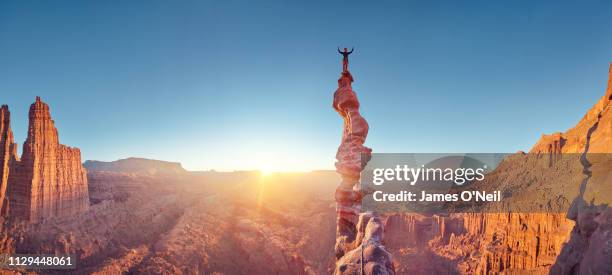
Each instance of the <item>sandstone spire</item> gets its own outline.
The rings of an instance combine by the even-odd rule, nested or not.
[[[610,64],[609,72],[609,76],[606,93],[606,97],[608,100],[612,100],[612,61]]]
[[[2,105],[0,108],[0,213],[4,216],[7,212],[8,204],[8,200],[6,195],[10,165],[16,160],[16,145],[13,140],[13,134],[10,125],[10,113],[7,105]]]
[[[80,152],[79,148],[72,148],[59,143],[58,133],[50,114],[49,106],[41,101],[40,97],[36,97],[36,101],[30,106],[28,134],[24,144],[21,161],[15,163],[9,173],[9,195],[10,215],[32,221],[54,216],[61,216],[74,214],[87,209],[89,204],[86,173],[81,163]]]
[[[335,194],[337,215],[336,245],[335,243],[336,265],[335,274],[395,274],[391,256],[382,245],[383,235],[383,225],[379,217],[371,213],[361,213],[361,200],[363,195],[358,184],[364,165],[371,158],[371,149],[363,145],[366,139],[369,128],[367,121],[362,117],[359,111],[359,102],[356,95],[351,86],[353,79],[348,69],[348,54],[345,54],[343,62],[343,71],[338,82],[338,88],[334,94],[333,107],[342,117],[344,121],[342,139],[336,155],[336,170],[342,177],[342,181]]]

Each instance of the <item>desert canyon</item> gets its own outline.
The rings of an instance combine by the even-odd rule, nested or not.
[[[590,155],[612,152],[612,65],[606,92],[575,126],[565,132],[542,136],[528,153],[518,152],[507,158],[490,176],[516,179],[516,185],[499,187],[511,190],[535,190],[523,199],[553,190],[555,186],[535,186],[535,179],[546,175],[537,170],[535,155],[554,160],[560,154],[577,154],[580,160],[569,163],[557,162],[551,165],[567,165],[567,169],[554,171],[554,176],[564,180],[558,183],[574,187],[575,191],[558,200],[570,210],[563,213],[462,213],[446,215],[428,215],[409,213],[384,213],[379,216],[358,215],[358,209],[352,209],[354,174],[350,164],[338,166],[346,171],[340,175],[333,171],[315,171],[307,173],[275,173],[267,176],[256,172],[185,171],[179,163],[133,158],[111,162],[87,161],[82,165],[79,149],[62,145],[48,105],[39,98],[30,106],[28,132],[20,158],[13,136],[8,105],[0,108],[0,187],[1,211],[0,250],[4,253],[68,253],[78,255],[78,269],[57,271],[27,271],[33,274],[318,274],[358,274],[360,270],[355,265],[362,257],[352,250],[362,244],[371,247],[367,274],[395,273],[400,274],[611,274],[612,269],[612,211],[608,206],[612,198],[602,199],[594,194],[610,193],[612,163],[598,160]],[[368,125],[364,119],[354,134],[363,137],[359,142],[345,145],[356,150],[370,150],[363,147]],[[339,80],[339,93],[347,93],[347,102],[351,102],[349,74]],[[351,214],[349,227],[337,227],[337,202],[339,211]],[[358,115],[358,107],[335,105],[339,113]],[[337,230],[351,235],[340,241],[336,239]],[[3,270],[5,274],[22,273],[26,270]],[[347,183],[344,189],[335,190],[343,180]]]

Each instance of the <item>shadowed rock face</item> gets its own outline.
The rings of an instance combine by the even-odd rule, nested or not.
[[[8,216],[24,220],[35,221],[50,217],[67,216],[86,211],[89,205],[86,171],[81,164],[80,150],[60,144],[58,134],[50,115],[49,106],[37,97],[36,102],[30,105],[28,135],[24,144],[21,160],[16,160],[14,145],[10,145],[12,141],[12,133],[4,136],[11,136],[3,141],[4,145],[4,174],[8,168],[7,186]],[[6,147],[9,152],[7,157]]]
[[[555,155],[571,153],[581,157],[556,173],[560,180],[551,182],[552,186],[540,186],[554,190],[556,185],[571,184],[576,187],[575,200],[571,202],[574,197],[569,197],[570,208],[568,213],[490,213],[454,214],[447,216],[429,216],[402,213],[387,215],[385,225],[385,245],[394,256],[396,272],[404,274],[487,274],[506,273],[553,274],[612,274],[612,211],[609,207],[612,199],[596,194],[609,194],[611,163],[597,159],[599,153],[612,153],[612,113],[611,108],[612,66],[609,85],[605,95],[589,110],[576,126],[566,132],[543,136],[530,152],[550,155],[549,159],[561,159]],[[529,164],[530,155],[519,153],[508,157],[496,170],[497,176],[506,177],[520,189],[521,177],[529,176],[537,180],[538,168]],[[541,174],[546,178],[552,175]],[[528,197],[527,201],[535,201]]]
[[[610,194],[610,172],[612,169],[612,163],[598,160],[592,153],[612,153],[612,111],[610,107],[612,98],[612,63],[610,70],[610,76],[606,93],[590,111],[585,116],[575,128],[571,129],[564,134],[570,137],[577,136],[581,133],[585,133],[583,138],[574,138],[576,144],[569,143],[569,150],[580,150],[582,154],[581,160],[583,167],[584,178],[580,186],[580,194],[572,203],[567,215],[568,219],[575,221],[575,225],[567,242],[551,269],[552,274],[608,274],[612,273],[612,214],[612,197],[597,198],[599,193]],[[605,180],[599,180],[603,176]]]
[[[567,242],[564,246],[551,269],[552,274],[608,274],[612,272],[612,211],[609,207],[612,198],[602,198],[596,194],[609,192],[609,175],[612,168],[612,163],[597,161],[597,153],[612,153],[612,111],[610,107],[612,98],[612,64],[610,64],[608,86],[605,94],[586,114],[576,126],[564,133],[557,133],[554,138],[545,135],[531,151],[553,153],[582,153],[581,162],[583,169],[584,178],[580,184],[579,194],[573,202],[567,214],[567,218],[575,222],[575,224]],[[556,144],[557,149],[552,152],[545,148],[554,148]],[[557,140],[563,140],[562,144],[558,144]]]
[[[8,184],[9,170],[13,162],[16,161],[16,145],[13,139],[13,134],[10,125],[10,113],[7,105],[3,105],[0,108],[0,212],[2,215],[6,215],[8,208],[8,198],[6,193]]]

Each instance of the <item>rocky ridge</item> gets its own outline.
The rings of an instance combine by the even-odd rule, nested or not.
[[[612,95],[612,65],[605,95],[589,110],[576,126],[563,133],[544,135],[527,154],[520,152],[507,158],[494,173],[493,177],[509,179],[515,185],[503,187],[515,191],[513,199],[525,203],[538,201],[538,192],[557,192],[561,200],[555,202],[568,212],[530,213],[487,213],[453,214],[446,216],[428,216],[404,213],[390,214],[385,221],[385,242],[389,250],[394,256],[397,273],[420,274],[442,273],[453,274],[490,274],[509,273],[552,274],[607,274],[612,272],[612,263],[608,260],[612,254],[612,211],[607,205],[612,204],[612,197],[604,195],[612,192],[611,178],[612,163],[606,153],[612,152],[612,114],[610,110]],[[537,185],[545,177],[550,186]],[[552,169],[540,169],[542,163]]]

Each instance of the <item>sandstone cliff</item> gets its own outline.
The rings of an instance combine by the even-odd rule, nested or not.
[[[360,173],[370,159],[372,150],[364,145],[369,129],[368,122],[360,115],[358,98],[351,85],[353,78],[348,69],[348,60],[345,56],[344,69],[338,82],[338,89],[334,92],[333,107],[344,120],[341,143],[336,154],[336,171],[342,176],[342,181],[335,191],[337,219],[335,252],[336,256],[336,268],[333,274],[395,274],[391,255],[385,248],[383,244],[384,230],[383,223],[378,215],[371,213],[360,213],[361,207],[362,192],[359,185]]]
[[[586,144],[589,143],[588,153],[608,153],[612,152],[612,120],[609,108],[610,102],[612,98],[612,63],[610,67],[608,85],[605,95],[600,98],[597,102],[583,117],[576,126],[563,133],[556,133],[549,135],[544,135],[529,152],[535,153],[547,153],[551,152],[564,153],[581,153],[585,151]],[[592,134],[588,135],[589,130],[596,123],[598,123],[598,127]]]
[[[28,134],[24,144],[21,160],[9,156],[8,174],[7,181],[8,215],[15,218],[33,221],[55,216],[68,216],[87,210],[89,203],[86,172],[81,163],[80,150],[60,144],[57,130],[51,117],[48,105],[42,102],[38,96],[35,103],[30,106]],[[3,142],[7,144],[12,143],[12,137]],[[10,149],[10,154],[14,155],[14,149]]]
[[[607,195],[612,192],[611,179],[612,164],[607,156],[600,153],[612,153],[612,112],[610,106],[612,102],[612,63],[610,67],[608,84],[605,95],[592,107],[576,126],[564,133],[557,134],[559,140],[564,140],[557,150],[563,153],[582,153],[581,161],[584,177],[579,187],[579,194],[574,200],[567,214],[567,218],[575,222],[569,239],[551,269],[551,273],[558,274],[608,274],[612,273],[612,222],[612,210],[609,206],[612,202],[612,197]],[[544,151],[548,148],[554,147],[549,136],[544,136],[532,150],[536,152]]]
[[[612,176],[612,162],[606,153],[612,153],[612,113],[610,109],[612,93],[612,65],[606,93],[575,126],[567,131],[543,136],[531,150],[530,154],[518,153],[505,159],[492,174],[487,175],[487,179],[493,177],[492,182],[510,182],[509,186],[491,186],[489,181],[475,187],[483,189],[493,188],[512,193],[513,205],[543,202],[543,198],[557,200],[548,202],[547,208],[554,204],[556,209],[569,209],[568,213],[562,212],[536,213],[532,210],[524,213],[486,213],[454,214],[446,216],[430,216],[402,213],[387,215],[385,223],[385,245],[393,255],[396,271],[402,274],[512,274],[516,273],[543,274],[612,274],[612,210],[607,206],[612,204]]]

